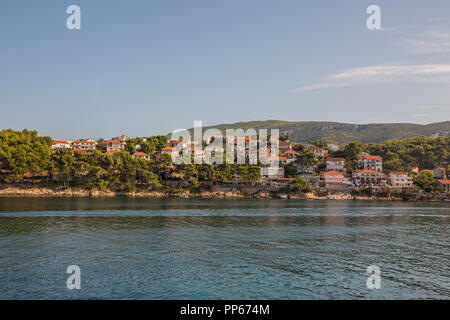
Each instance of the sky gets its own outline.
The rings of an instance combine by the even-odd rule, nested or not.
[[[10,0],[2,2],[0,13],[0,129],[12,128],[18,130],[26,128],[57,139],[91,138],[110,138],[124,133],[131,137],[170,133],[176,129],[193,127],[194,120],[202,120],[204,126],[253,120],[330,121],[353,123],[379,123],[406,122],[423,124],[450,120],[450,0],[390,0],[305,1],[295,0],[113,0],[42,0],[38,1]],[[368,5],[377,4],[381,10],[381,30],[369,30],[366,25]],[[69,30],[66,25],[68,5],[78,5],[81,10],[81,30]]]

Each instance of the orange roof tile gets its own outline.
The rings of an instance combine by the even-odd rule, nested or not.
[[[331,175],[339,175],[344,176],[341,172],[333,171],[328,171],[323,174],[324,176]]]
[[[372,170],[364,169],[365,170],[361,170],[360,173],[377,173],[382,174],[380,172]]]
[[[53,140],[53,144],[69,144],[69,142],[65,141]]]
[[[133,156],[147,156],[149,155],[143,152],[137,152],[132,155]]]
[[[366,155],[362,158],[365,160],[382,160],[382,157],[377,155]]]
[[[126,143],[124,142],[114,140],[110,140],[105,143],[109,144],[113,144],[122,145],[126,145]]]

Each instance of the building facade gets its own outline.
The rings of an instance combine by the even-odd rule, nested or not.
[[[111,151],[119,152],[120,151],[124,151],[125,149],[126,144],[127,143],[116,140],[110,140],[106,142],[106,149],[108,152]]]
[[[353,174],[353,178],[356,185],[357,186],[382,186],[386,185],[386,177],[384,173],[373,170],[364,169],[364,170],[357,171]]]
[[[329,171],[336,171],[343,172],[344,170],[344,166],[345,162],[344,158],[327,158],[326,161],[326,170]]]
[[[367,170],[371,170],[379,172],[382,172],[382,157],[377,155],[364,155],[362,158],[360,163],[363,169]]]
[[[409,176],[406,172],[392,172],[388,174],[388,182],[391,186],[401,188],[408,188],[413,187],[413,178]]]
[[[82,140],[77,140],[72,142],[72,147],[73,149],[77,149],[85,151],[92,151],[96,149],[97,142],[95,140],[91,139],[80,139]]]

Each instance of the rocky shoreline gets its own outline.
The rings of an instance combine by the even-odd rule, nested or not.
[[[81,197],[134,197],[159,199],[164,198],[221,199],[285,199],[308,200],[360,200],[369,201],[373,200],[380,201],[405,201],[402,199],[389,197],[369,196],[359,196],[343,192],[333,193],[326,195],[318,195],[312,192],[306,193],[299,193],[293,194],[261,192],[251,195],[244,195],[239,192],[215,192],[207,191],[196,193],[192,193],[185,191],[174,192],[149,190],[145,191],[117,192],[106,190],[85,190],[66,188],[53,189],[47,188],[25,188],[9,187],[0,189],[0,197]],[[438,201],[436,200],[428,200],[420,199],[415,201]],[[447,200],[440,202],[449,202]]]

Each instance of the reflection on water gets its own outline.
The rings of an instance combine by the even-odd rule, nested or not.
[[[449,207],[442,204],[425,204],[390,202],[285,201],[269,200],[156,200],[121,198],[103,199],[42,199],[0,198],[0,298],[7,299],[207,299],[350,299],[354,298],[399,299],[450,298],[448,229]],[[82,290],[70,291],[66,289],[66,267],[72,264],[80,265],[82,275]],[[382,286],[381,290],[369,290],[366,286],[366,267],[375,264],[381,268]]]

